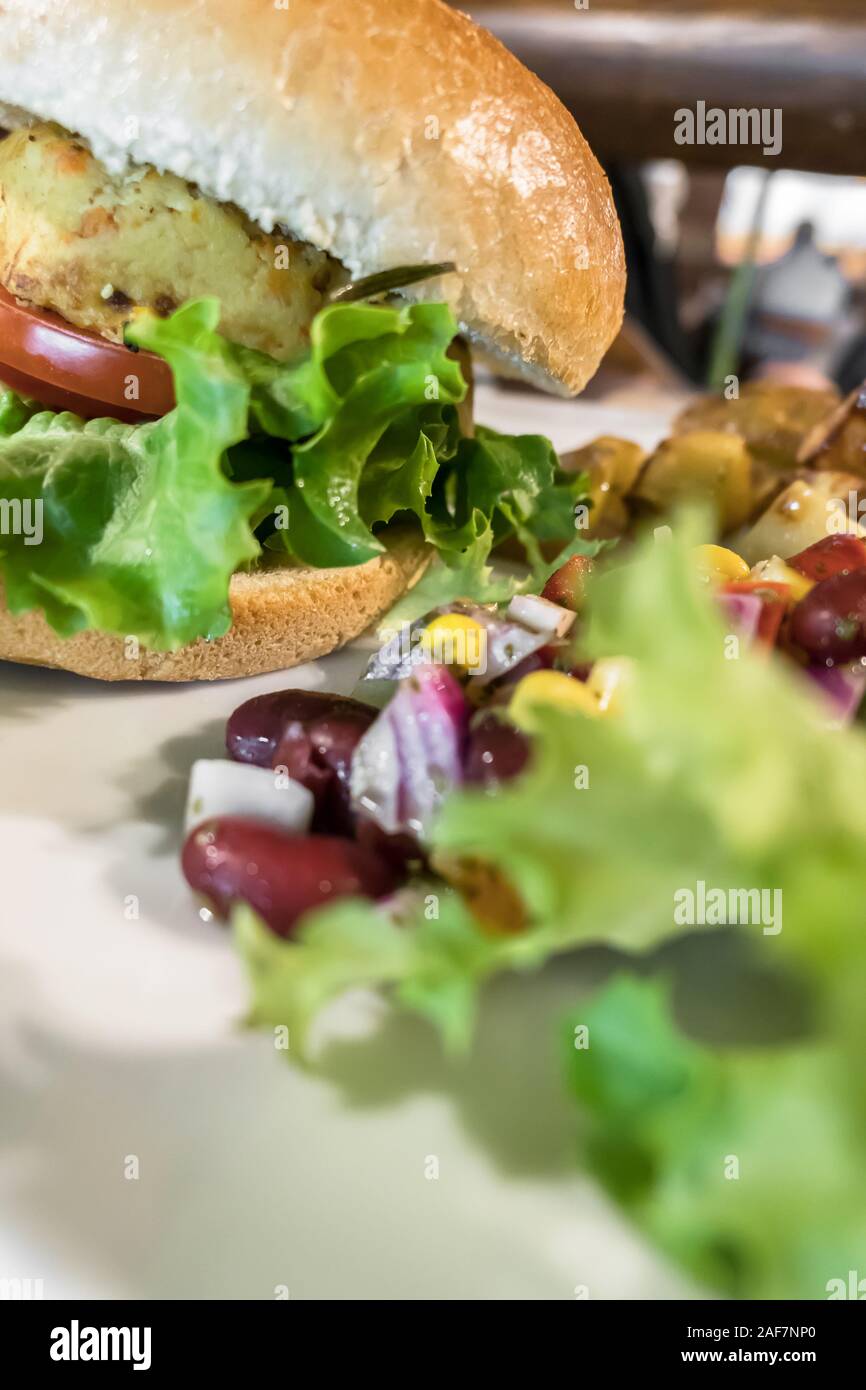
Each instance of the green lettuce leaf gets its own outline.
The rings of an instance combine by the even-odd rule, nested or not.
[[[248,387],[225,362],[215,328],[217,313],[214,303],[203,301],[180,310],[165,327],[161,347],[175,374],[178,408],[158,422],[132,426],[104,419],[86,423],[70,413],[36,412],[0,441],[0,491],[4,497],[41,510],[42,532],[39,544],[30,544],[24,533],[0,537],[0,554],[9,608],[15,615],[40,606],[55,629],[65,637],[86,628],[137,638],[153,648],[176,647],[202,636],[215,638],[229,629],[228,582],[231,573],[259,552],[248,522],[271,488],[266,481],[232,485],[222,471],[222,455],[246,434]]]
[[[276,937],[246,905],[239,906],[232,918],[236,944],[247,966],[252,987],[250,1024],[288,1027],[291,1053],[298,1061],[307,1057],[311,1025],[321,1008],[348,990],[366,986],[389,986],[397,1002],[425,1017],[438,1028],[449,1050],[463,1051],[470,1040],[477,983],[498,968],[505,958],[518,960],[526,954],[525,943],[515,938],[499,939],[481,935],[458,895],[437,889],[419,905],[418,920],[408,929],[365,900],[345,900],[327,906],[301,925],[291,943]]]
[[[520,572],[509,573],[494,561],[492,527],[488,526],[467,550],[447,560],[440,553],[413,588],[403,595],[381,621],[379,629],[393,631],[402,623],[409,623],[438,607],[462,599],[484,604],[505,603],[519,593],[540,593],[548,579],[567,559],[576,554],[593,558],[614,543],[603,540],[587,541],[577,534],[560,549],[551,561],[546,561],[539,555],[529,568],[520,567]]]
[[[0,439],[10,436],[18,432],[31,417],[42,409],[37,403],[21,397],[11,390],[0,385]]]
[[[312,324],[310,352],[288,365],[224,340],[217,332],[218,302],[209,298],[190,303],[166,320],[144,316],[127,329],[128,344],[162,354],[174,372],[177,408],[159,422],[130,426],[106,419],[86,424],[71,414],[53,414],[4,390],[0,395],[0,496],[11,507],[42,508],[43,534],[38,543],[19,526],[0,538],[0,567],[13,613],[39,608],[63,636],[87,628],[137,638],[149,648],[171,648],[223,634],[230,625],[228,587],[232,572],[258,558],[263,544],[271,559],[325,567],[355,565],[382,553],[381,526],[397,518],[419,526],[431,545],[470,587],[481,584],[491,546],[512,530],[529,533],[536,511],[546,527],[558,507],[569,535],[559,495],[564,487],[550,443],[533,436],[511,439],[480,429],[475,439],[462,438],[456,408],[467,392],[458,364],[447,353],[458,326],[446,305],[422,304],[396,309],[356,303],[326,307]]]
[[[685,540],[650,546],[593,585],[586,654],[627,657],[633,662],[633,682],[618,718],[592,719],[547,709],[530,773],[495,797],[464,793],[448,802],[436,832],[437,847],[480,855],[507,870],[539,923],[565,941],[603,940],[641,949],[675,931],[675,894],[702,879],[706,884],[782,891],[783,917],[779,951],[801,955],[806,966],[829,978],[861,934],[857,928],[859,896],[866,887],[866,800],[860,792],[866,778],[866,739],[859,729],[840,731],[827,728],[826,711],[792,667],[731,644],[731,636],[694,575]],[[820,949],[816,948],[815,918],[821,919]]]
[[[866,1239],[866,1208],[862,1180],[866,1156],[863,1126],[849,1094],[849,1074],[842,1047],[831,1037],[779,1047],[710,1049],[687,1038],[673,1019],[667,982],[621,976],[608,983],[569,1023],[566,1047],[568,1081],[590,1122],[584,1153],[592,1170],[656,1245],[706,1286],[737,1298],[801,1298],[848,1297],[849,1270],[862,1270]]]
[[[816,983],[818,1027],[830,1012],[846,1020],[846,1044],[852,1056],[866,1045],[864,1011],[857,1006],[866,942],[859,915],[866,888],[866,737],[858,730],[827,729],[824,710],[793,670],[743,649],[735,659],[723,621],[696,579],[686,539],[650,545],[593,585],[588,653],[631,657],[635,675],[620,717],[598,719],[551,708],[543,713],[529,771],[494,795],[459,789],[447,802],[432,834],[437,853],[474,856],[498,868],[521,894],[532,924],[519,938],[486,939],[482,969],[470,954],[443,963],[466,1018],[452,1027],[453,1035],[468,1035],[476,988],[494,967],[531,964],[584,943],[603,942],[640,952],[683,929],[676,917],[677,894],[698,884],[781,892],[781,932],[764,936],[760,925],[741,928],[755,934],[781,968],[800,969]],[[837,983],[833,1001],[818,988],[821,981]],[[370,957],[366,958],[364,982],[376,977]],[[420,913],[406,933],[424,928]],[[297,968],[316,970],[315,959]]]
[[[712,1047],[684,1036],[672,1016],[665,982],[618,978],[569,1021],[568,1077],[583,1110],[587,1161],[604,1185],[654,1242],[707,1287],[738,1297],[849,1297],[849,1270],[864,1278],[866,1133],[866,947],[861,908],[866,895],[866,737],[861,729],[831,729],[823,705],[785,660],[740,649],[694,575],[687,527],[681,539],[649,546],[592,585],[587,653],[631,658],[634,677],[618,716],[599,720],[551,708],[542,714],[530,771],[494,795],[459,790],[448,800],[432,835],[437,852],[477,856],[494,865],[518,888],[532,923],[520,936],[489,937],[460,906],[448,905],[444,930],[420,909],[394,927],[372,905],[339,906],[304,925],[299,944],[274,940],[259,924],[239,924],[239,943],[252,969],[255,1019],[300,1022],[301,1047],[317,1008],[355,984],[385,986],[397,1004],[428,1017],[452,1048],[467,1045],[480,987],[498,969],[528,969],[553,954],[590,942],[612,943],[635,955],[687,929],[676,910],[680,893],[706,886],[774,893],[772,919],[727,928],[748,940],[762,970],[792,983],[803,997],[806,1033],[776,1045]]]

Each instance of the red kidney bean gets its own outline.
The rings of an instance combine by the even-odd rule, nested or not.
[[[423,846],[409,833],[387,833],[377,822],[367,815],[361,814],[355,818],[354,829],[355,838],[359,844],[390,864],[394,870],[402,879],[406,876],[411,864],[427,865],[427,853]]]
[[[835,575],[816,584],[795,607],[791,615],[789,632],[791,640],[811,656],[821,660],[840,663],[866,656],[866,568]]]
[[[204,823],[189,834],[182,852],[182,869],[192,889],[205,897],[218,915],[225,918],[234,902],[246,901],[279,936],[288,936],[303,913],[343,896],[383,897],[394,890],[400,880],[393,866],[371,850],[346,839],[323,836],[292,836],[258,821],[239,817],[220,817]]]
[[[313,830],[351,835],[352,819],[349,802],[349,779],[354,748],[378,714],[377,709],[346,697],[291,690],[256,697],[238,708],[228,721],[226,747],[232,759],[264,766],[284,766],[289,776],[308,787],[316,801]]]
[[[378,712],[374,708],[348,697],[296,689],[290,689],[254,697],[238,707],[229,718],[226,731],[226,748],[232,760],[268,767],[273,766],[273,756],[289,725],[299,723],[305,727],[315,721],[340,714],[372,722]]]
[[[476,721],[470,731],[464,773],[466,781],[472,784],[493,787],[518,775],[525,767],[530,755],[530,743],[526,735],[512,725],[492,714],[486,714]]]

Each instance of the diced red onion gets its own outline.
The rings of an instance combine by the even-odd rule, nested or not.
[[[733,593],[721,592],[717,597],[728,620],[738,636],[750,643],[756,639],[763,608],[763,601],[758,595],[746,593]]]
[[[410,833],[424,842],[447,793],[462,780],[463,758],[468,726],[469,708],[460,686],[447,667],[428,663],[416,666],[357,745],[353,757],[351,777],[351,799],[356,815],[370,817],[388,834]]]
[[[396,631],[371,659],[353,693],[355,697],[380,707],[391,697],[395,683],[405,679],[429,658],[421,639],[423,631],[436,615],[454,612],[464,614],[479,623],[485,630],[484,669],[471,676],[470,687],[481,688],[500,678],[551,641],[550,631],[534,630],[525,624],[500,616],[495,608],[468,603],[452,603],[435,610],[411,625]]]
[[[848,666],[828,666],[818,663],[814,663],[805,668],[805,673],[824,694],[832,710],[835,722],[842,724],[849,724],[856,714],[866,690],[866,668],[859,664]]]

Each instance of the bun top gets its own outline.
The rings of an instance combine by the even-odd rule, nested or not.
[[[591,376],[621,323],[625,275],[621,236],[607,181],[570,115],[547,88],[484,30],[438,0],[4,0],[0,10],[0,121],[8,125],[47,118],[82,136],[112,172],[143,163],[188,179],[217,200],[235,203],[268,232],[276,225],[334,255],[356,277],[403,264],[453,260],[459,271],[407,291],[407,297],[446,299],[467,333],[507,366],[556,391],[577,393]]]

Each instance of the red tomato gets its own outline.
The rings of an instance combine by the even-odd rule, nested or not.
[[[163,415],[173,408],[174,399],[171,373],[167,363],[153,353],[133,350],[76,328],[54,313],[21,305],[0,286],[0,382],[54,410],[70,410],[87,418],[109,417],[134,421]]]
[[[817,582],[841,573],[845,573],[866,567],[866,545],[856,536],[848,534],[834,534],[820,540],[787,561],[789,565],[800,573]]]
[[[576,555],[566,560],[562,566],[553,573],[547,581],[542,591],[542,597],[572,611],[578,611],[584,596],[586,579],[592,569],[592,563],[589,557]]]

